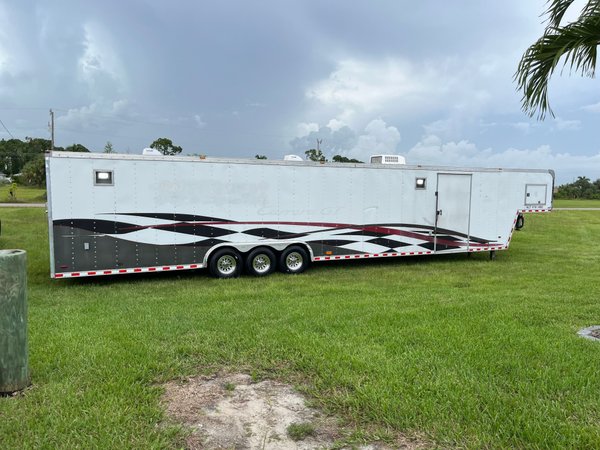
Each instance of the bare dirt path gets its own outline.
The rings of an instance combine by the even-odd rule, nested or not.
[[[392,445],[376,442],[345,445],[351,433],[340,426],[340,421],[333,417],[327,417],[317,410],[306,405],[304,397],[289,385],[271,380],[254,382],[248,374],[229,374],[210,377],[196,377],[183,381],[174,381],[166,384],[164,397],[167,413],[172,419],[187,426],[190,432],[185,444],[188,449],[253,449],[276,450],[305,450],[335,448],[350,448],[364,450],[419,449],[428,447],[425,443],[398,437]]]

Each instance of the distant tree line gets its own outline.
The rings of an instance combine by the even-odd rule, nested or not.
[[[157,138],[149,147],[160,151],[164,155],[171,155],[169,156],[180,154],[182,151],[182,147],[174,145],[171,139],[165,138]]]
[[[16,139],[0,140],[0,172],[21,184],[36,185],[40,186],[45,184],[45,172],[44,153],[51,150],[51,141],[47,139],[26,137],[25,140]],[[149,146],[158,150],[165,155],[175,155],[182,152],[182,148],[173,144],[172,140],[165,138],[158,138]],[[75,143],[66,147],[55,146],[54,151],[91,152],[84,145]],[[109,140],[104,147],[104,153],[114,153],[113,145]]]
[[[555,194],[555,198],[566,199],[600,199],[600,178],[593,182],[588,178],[580,175],[575,182],[564,184],[558,187]]]
[[[310,149],[304,152],[308,160],[319,162],[327,162],[328,160],[320,149]],[[344,156],[339,155],[335,155],[331,158],[333,162],[346,163],[364,163],[362,161],[355,159],[348,158]]]
[[[26,137],[24,141],[19,139],[0,140],[0,171],[9,176],[20,173],[26,164],[50,150],[51,145],[51,141],[46,139]],[[81,152],[90,152],[87,148],[80,144],[74,144],[65,148],[61,147],[55,147],[55,150]]]
[[[0,140],[0,172],[4,173],[7,177],[14,177],[18,173],[17,181],[24,184],[43,185],[45,181],[44,153],[50,150],[51,146],[51,141],[47,139],[26,137],[25,140],[16,139]],[[64,148],[55,146],[55,150],[62,151],[85,152],[90,152],[87,148],[80,144],[74,144]]]

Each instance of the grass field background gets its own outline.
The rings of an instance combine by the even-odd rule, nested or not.
[[[600,448],[600,344],[576,336],[578,329],[600,323],[600,211],[556,211],[549,214],[527,215],[524,230],[515,234],[510,249],[491,262],[486,254],[442,256],[317,264],[300,276],[273,275],[267,278],[211,279],[204,271],[52,281],[49,276],[45,210],[4,208],[0,210],[2,225],[1,248],[26,248],[29,260],[29,315],[30,361],[33,385],[23,396],[0,398],[0,448],[164,448],[180,446],[184,431],[166,423],[160,399],[162,381],[199,373],[212,373],[223,368],[294,382],[326,411],[340,416],[355,428],[386,436],[397,432],[426,437],[442,447],[495,448]]]
[[[0,185],[0,203],[42,203],[46,201],[46,188],[25,186],[17,185],[16,192],[16,200],[12,200],[9,195],[9,191],[12,186],[9,184]]]
[[[555,199],[553,202],[553,206],[556,208],[600,208],[600,200],[576,199]]]

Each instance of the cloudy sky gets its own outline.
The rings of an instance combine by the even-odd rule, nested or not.
[[[552,80],[549,99],[557,117],[540,122],[521,113],[520,98],[512,78],[522,53],[541,33],[545,0],[512,0],[485,2],[478,0],[373,1],[321,0],[162,0],[45,1],[37,0],[0,0],[0,118],[9,132],[0,126],[0,138],[48,137],[48,109],[55,109],[57,146],[78,143],[99,152],[109,140],[119,152],[138,153],[158,137],[169,137],[187,153],[250,158],[259,153],[275,159],[291,152],[302,155],[320,139],[326,156],[339,154],[364,160],[376,153],[404,154],[410,164],[430,164],[556,169],[559,182],[571,182],[578,174],[600,179],[600,80],[565,75]]]

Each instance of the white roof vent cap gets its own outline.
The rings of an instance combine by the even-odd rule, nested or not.
[[[152,148],[144,148],[142,154],[142,155],[153,156],[159,156],[163,155],[159,150]]]
[[[405,157],[398,155],[372,155],[370,158],[370,164],[390,164],[405,165],[406,163]]]
[[[297,155],[291,154],[289,154],[284,156],[284,160],[287,161],[303,161],[303,158]]]

